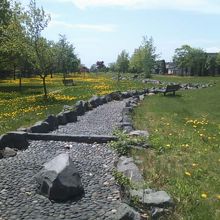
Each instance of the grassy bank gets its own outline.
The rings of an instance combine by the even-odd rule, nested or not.
[[[144,171],[144,175],[149,187],[166,190],[174,198],[176,203],[175,212],[169,219],[220,219],[220,171],[219,167],[220,163],[220,104],[219,100],[220,94],[220,78],[200,78],[160,77],[158,78],[166,81],[185,82],[216,82],[216,86],[205,89],[186,91],[178,91],[176,96],[170,96],[156,95],[151,97],[147,97],[135,111],[133,115],[136,129],[148,129],[151,135],[150,139],[154,149],[139,151],[133,151],[133,154],[140,157],[144,162],[141,167]]]

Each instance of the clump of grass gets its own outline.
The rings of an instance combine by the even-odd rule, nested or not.
[[[131,150],[131,148],[137,146],[141,146],[143,147],[147,145],[147,138],[145,137],[134,137],[130,136],[126,133],[122,131],[118,130],[117,129],[114,133],[114,135],[116,135],[118,139],[119,140],[110,142],[110,147],[112,147],[117,152],[119,156],[126,156],[130,154]]]

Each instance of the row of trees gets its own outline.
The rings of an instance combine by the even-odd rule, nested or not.
[[[175,50],[175,54],[173,58],[174,64],[175,64],[177,68],[176,70],[177,74],[186,75],[197,75],[201,76],[210,75],[215,75],[220,73],[220,52],[219,54],[215,53],[206,53],[203,49],[190,47],[189,45],[183,45],[182,47],[178,48]]]
[[[138,48],[134,50],[134,52],[131,57],[129,57],[129,53],[124,50],[119,54],[115,63],[113,63],[109,64],[109,70],[115,72],[115,71],[119,73],[117,77],[120,77],[121,73],[131,72],[132,73],[144,73],[146,77],[150,77],[151,74],[154,70],[154,68],[156,64],[156,59],[158,56],[156,53],[156,49],[153,43],[153,38],[151,37],[148,39],[147,37],[143,37],[143,40],[141,44]]]
[[[142,43],[139,48],[135,49],[131,57],[129,57],[129,53],[124,50],[118,55],[116,62],[110,63],[108,67],[105,66],[103,61],[99,61],[91,67],[90,71],[94,72],[97,71],[109,71],[118,73],[118,80],[122,73],[130,72],[131,73],[144,73],[145,77],[150,77],[152,73],[160,74],[164,74],[168,72],[168,68],[167,70],[165,60],[156,60],[158,57],[155,46],[153,44],[153,38],[144,37]],[[174,74],[185,75],[195,75],[199,76],[214,75],[220,74],[220,53],[207,53],[202,49],[198,48],[194,48],[188,45],[184,45],[175,50],[172,66],[172,71]]]
[[[13,73],[14,78],[19,77],[21,87],[21,82],[22,76],[27,76],[31,74],[39,75],[43,83],[45,99],[47,98],[46,77],[50,74],[57,72],[63,73],[64,79],[67,73],[77,71],[79,70],[80,60],[75,53],[75,49],[72,44],[68,42],[65,36],[61,34],[58,42],[50,41],[43,37],[42,36],[42,32],[47,26],[50,20],[50,16],[46,14],[43,8],[38,8],[36,4],[35,0],[31,0],[27,10],[24,10],[20,3],[13,3],[6,0],[1,0],[0,5],[0,73],[1,73],[0,77],[5,77]]]

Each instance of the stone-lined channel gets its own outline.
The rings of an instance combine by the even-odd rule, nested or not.
[[[16,157],[0,160],[0,220],[40,219],[44,220],[73,219],[83,220],[90,219],[114,219],[114,213],[116,213],[120,203],[119,188],[115,183],[111,174],[117,155],[108,148],[106,144],[90,144],[66,142],[44,141],[31,141],[29,148],[24,151],[19,151]],[[43,164],[63,152],[69,152],[78,170],[82,177],[82,183],[85,190],[85,194],[79,201],[70,201],[66,203],[54,203],[37,193],[37,184],[33,176],[41,170]],[[71,123],[65,126],[61,126],[56,132],[59,134],[111,134],[113,130],[120,121],[121,117],[121,111],[125,105],[125,101],[114,101],[100,106],[80,117],[76,123]]]

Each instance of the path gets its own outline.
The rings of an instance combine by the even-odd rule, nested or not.
[[[17,156],[12,158],[0,160],[0,220],[23,220],[37,219],[45,220],[74,219],[81,220],[92,219],[96,220],[107,219],[114,219],[114,215],[120,203],[119,192],[119,188],[114,182],[111,173],[116,155],[104,144],[95,144],[71,143],[48,141],[32,141],[28,149],[22,152],[18,152]],[[42,196],[36,193],[37,186],[33,177],[41,168],[45,162],[53,158],[61,152],[69,152],[73,159],[82,177],[82,181],[85,191],[85,196],[77,202],[59,203],[54,203]],[[107,104],[100,106],[80,117],[78,122],[62,126],[55,132],[61,134],[65,133],[72,134],[105,134],[110,134],[116,125],[120,121],[122,108],[125,106],[124,101],[118,102],[114,101]]]

